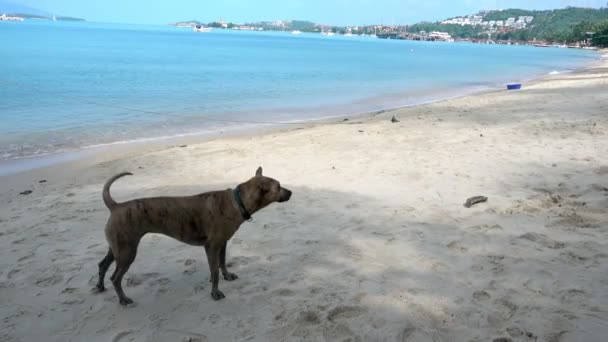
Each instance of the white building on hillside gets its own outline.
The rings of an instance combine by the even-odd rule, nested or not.
[[[434,31],[430,33],[429,32],[428,38],[432,40],[441,41],[453,42],[454,40],[449,33],[445,32],[442,32]]]

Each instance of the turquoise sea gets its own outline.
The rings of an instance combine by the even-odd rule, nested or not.
[[[0,160],[13,160],[123,142],[241,129],[273,122],[289,122],[355,114],[430,101],[488,88],[503,87],[506,82],[525,80],[554,71],[565,72],[579,67],[597,58],[595,53],[580,50],[452,43],[439,43],[385,40],[366,37],[330,37],[317,34],[301,34],[216,30],[203,34],[176,27],[39,21],[0,22]]]

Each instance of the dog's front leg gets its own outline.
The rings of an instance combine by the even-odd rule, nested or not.
[[[238,279],[238,277],[236,274],[228,272],[226,265],[226,256],[227,242],[225,242],[220,252],[219,260],[220,264],[220,268],[223,276],[225,280],[230,281],[232,281]]]
[[[218,289],[219,279],[219,258],[221,250],[221,246],[210,245],[205,247],[206,254],[208,260],[211,277],[212,287],[211,295],[214,300],[220,300],[226,296]]]

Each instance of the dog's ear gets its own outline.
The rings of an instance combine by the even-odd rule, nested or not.
[[[262,167],[259,167],[256,171],[256,175],[257,177],[262,176],[262,171],[263,173]]]

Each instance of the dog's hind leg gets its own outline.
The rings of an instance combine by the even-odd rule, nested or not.
[[[225,280],[230,281],[232,281],[238,279],[238,277],[236,274],[228,272],[226,265],[226,256],[227,242],[225,242],[220,252],[219,258],[220,268],[223,276]]]
[[[221,246],[205,246],[205,249],[209,265],[211,276],[212,288],[211,295],[214,300],[220,300],[226,296],[218,289],[219,279],[219,258],[221,250]]]
[[[114,255],[111,248],[109,248],[108,252],[102,261],[98,263],[99,269],[99,277],[98,282],[96,286],[97,292],[101,292],[105,291],[104,279],[107,271],[114,260]]]
[[[116,269],[111,278],[113,284],[121,305],[126,305],[131,304],[134,302],[126,296],[122,288],[121,282],[125,274],[134,260],[136,256],[137,248],[137,244],[133,245],[124,245],[120,247],[116,256]]]

